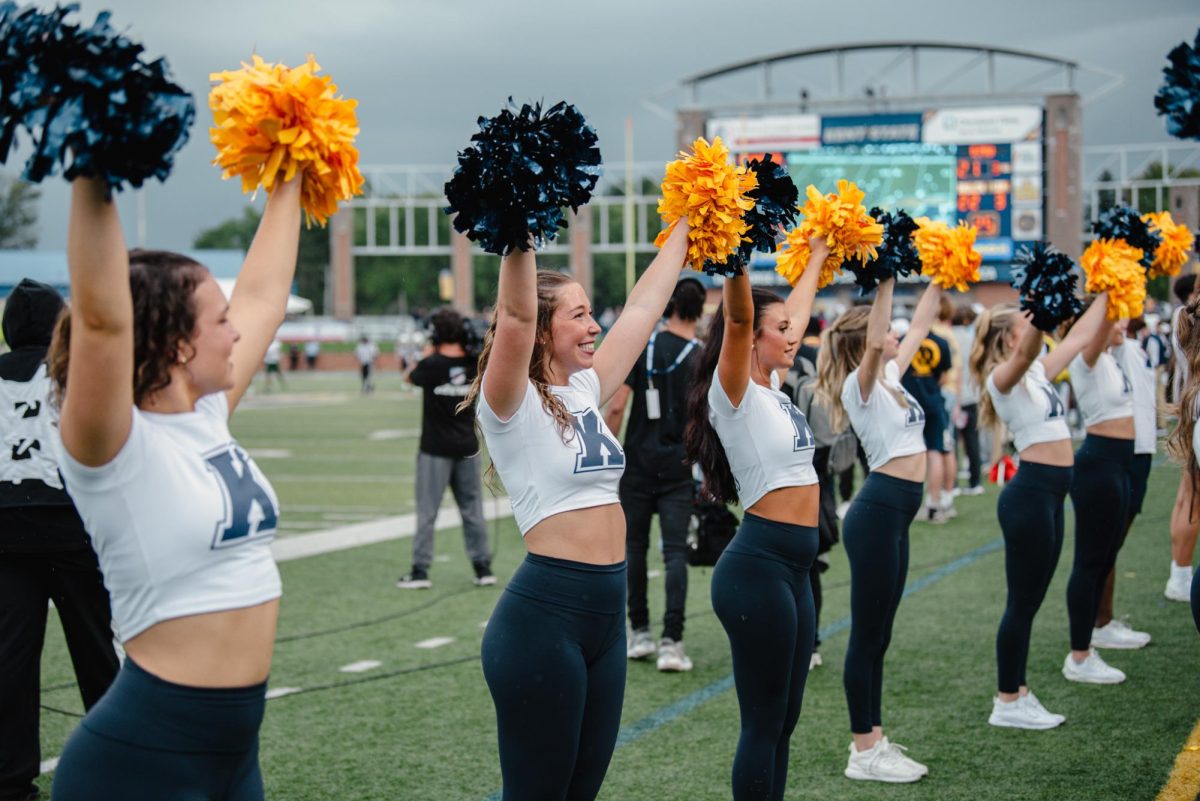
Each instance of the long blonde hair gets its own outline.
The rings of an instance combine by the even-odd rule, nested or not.
[[[1182,352],[1176,354],[1176,358],[1186,359],[1188,370],[1188,379],[1173,410],[1178,416],[1178,424],[1167,439],[1167,451],[1174,460],[1185,467],[1192,483],[1193,490],[1200,488],[1200,469],[1192,442],[1197,414],[1200,409],[1200,297],[1189,302],[1179,317],[1176,331]]]
[[[846,379],[861,363],[866,347],[868,321],[871,310],[871,306],[856,306],[843,313],[822,333],[817,362],[817,380],[815,397],[828,411],[832,429],[836,432],[844,431],[847,421],[847,414],[841,400],[842,390]],[[903,393],[882,382],[878,382],[903,408],[908,409],[908,401]]]
[[[1008,359],[1011,354],[1007,339],[1020,312],[1016,304],[1006,303],[985,310],[976,321],[976,332],[969,359],[969,366],[974,383],[980,390],[980,422],[984,427],[993,428],[999,423],[990,394],[987,390],[987,378],[996,367]]]

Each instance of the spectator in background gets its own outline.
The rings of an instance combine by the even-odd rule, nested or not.
[[[378,355],[378,349],[375,345],[366,335],[361,335],[355,349],[355,355],[360,365],[361,375],[361,389],[363,394],[367,394],[373,391],[373,371],[374,363]]]
[[[278,339],[273,339],[268,347],[264,357],[265,374],[264,385],[265,391],[270,391],[273,376],[280,389],[285,388],[281,370],[282,344]]]
[[[293,342],[288,345],[289,370],[294,372],[298,370],[300,365],[301,351],[299,345]]]
[[[81,520],[65,489],[58,470],[54,430],[58,422],[44,360],[63,301],[53,287],[24,278],[9,297],[2,319],[3,335],[13,351],[0,356],[0,799],[38,799],[34,781],[40,773],[40,663],[47,622],[48,601],[53,601],[64,632],[85,709],[90,710],[110,686],[119,667],[112,641],[110,603],[95,554]]]
[[[977,315],[970,305],[964,304],[957,308],[952,319],[952,334],[962,360],[959,374],[958,412],[954,421],[956,444],[962,446],[967,463],[968,486],[961,493],[969,496],[983,494],[982,477],[982,468],[978,422],[980,390],[971,373],[966,367],[975,338],[975,322]]]
[[[957,495],[957,451],[956,442],[957,420],[960,412],[959,401],[963,371],[959,368],[966,363],[951,326],[955,309],[949,298],[943,294],[940,300],[937,319],[931,327],[932,332],[947,342],[950,348],[951,360],[949,369],[945,371],[939,383],[944,405],[946,427],[942,493],[942,501],[948,518],[956,516],[952,501]]]
[[[918,401],[925,413],[924,436],[927,453],[927,491],[924,511],[915,518],[936,524],[945,523],[953,513],[953,500],[949,493],[944,493],[946,462],[946,455],[950,449],[948,444],[949,422],[941,387],[945,376],[952,366],[952,353],[950,343],[931,330],[921,342],[901,383]],[[893,322],[893,329],[907,328],[907,324],[900,326]]]
[[[320,352],[320,343],[316,340],[309,340],[305,345],[305,356],[308,371],[316,369]]]

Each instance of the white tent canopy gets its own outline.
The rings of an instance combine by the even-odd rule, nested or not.
[[[289,294],[287,302],[286,311],[286,315],[297,315],[308,314],[312,312],[313,306],[312,301],[298,296]],[[231,297],[237,279],[223,278],[218,278],[217,282],[227,299]]]

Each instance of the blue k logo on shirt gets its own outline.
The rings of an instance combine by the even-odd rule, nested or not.
[[[780,401],[780,405],[788,414],[794,430],[793,452],[797,452],[807,449],[815,448],[815,440],[804,416],[791,401]]]
[[[590,408],[582,412],[571,412],[575,419],[574,428],[579,449],[576,459],[575,473],[592,472],[602,470],[624,468],[625,456],[619,443],[601,427],[601,421],[595,410]]]
[[[278,523],[278,511],[265,487],[256,479],[247,454],[235,444],[231,443],[205,455],[206,467],[216,476],[224,498],[224,519],[217,524],[212,548],[229,547],[261,537],[274,534]]]
[[[1065,406],[1061,398],[1054,388],[1048,384],[1040,384],[1039,387],[1046,397],[1048,404],[1048,410],[1045,417],[1046,421],[1052,420],[1064,417],[1066,412]]]

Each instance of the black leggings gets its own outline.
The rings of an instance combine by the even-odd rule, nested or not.
[[[853,734],[865,734],[882,725],[881,704],[884,658],[890,641],[894,619],[903,594],[909,559],[909,526],[922,504],[923,484],[872,471],[854,500],[843,522],[842,539],[849,560],[851,576],[851,630],[845,659],[843,679]]]
[[[131,801],[150,798],[156,801],[264,801],[264,790],[258,762],[258,734],[264,714],[266,683],[234,689],[198,688],[174,684],[152,675],[127,658],[109,690],[69,737],[56,770],[51,793],[52,801]]]
[[[999,692],[1016,694],[1026,683],[1026,667],[1033,621],[1044,599],[1060,557],[1064,536],[1064,501],[1071,484],[1072,468],[1022,461],[1014,479],[1006,485],[999,498],[997,512],[1005,543],[1005,569],[1007,581],[1007,601],[996,639],[996,651]]]
[[[730,640],[734,676],[741,718],[741,731],[732,770],[733,800],[778,801],[783,798],[787,775],[790,738],[799,716],[815,635],[815,618],[809,574],[818,549],[818,528],[771,521],[747,512],[735,537],[726,548],[713,571],[711,583],[712,605]]]
[[[1067,601],[1072,651],[1083,651],[1089,649],[1096,615],[1109,573],[1115,563],[1116,554],[1129,519],[1133,441],[1088,434],[1076,455],[1070,493],[1075,515],[1075,550],[1073,566],[1067,590]]]
[[[626,594],[626,564],[594,565],[529,554],[506,587],[488,623],[482,643],[483,672],[496,707],[504,801],[590,801],[598,794],[613,752],[619,730],[626,675],[624,613]]]

